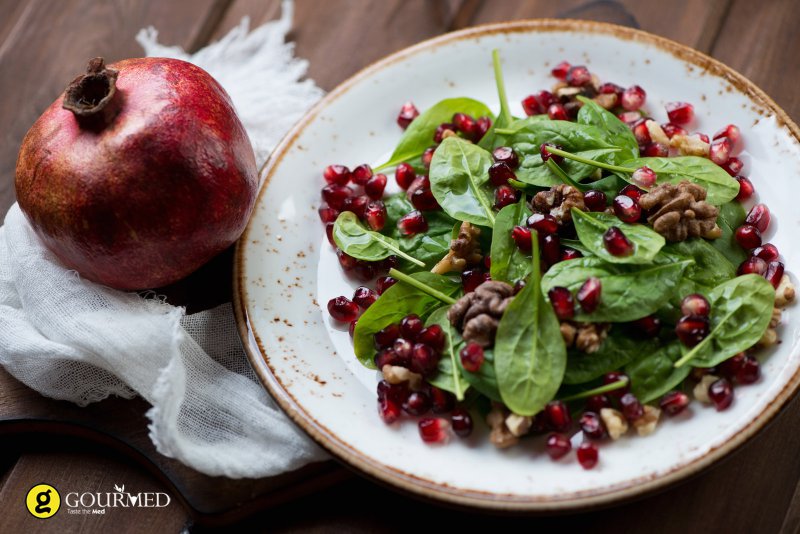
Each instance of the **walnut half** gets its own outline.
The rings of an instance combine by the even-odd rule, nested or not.
[[[641,196],[639,202],[642,208],[649,211],[648,222],[653,225],[654,230],[665,237],[669,241],[682,241],[690,237],[701,237],[709,239],[714,239],[721,236],[721,230],[716,222],[720,209],[706,202],[706,190],[698,185],[687,181],[683,181],[678,184],[665,183],[655,187],[648,193]]]

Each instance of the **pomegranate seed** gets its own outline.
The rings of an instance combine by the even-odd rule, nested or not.
[[[359,185],[364,186],[367,182],[373,175],[373,171],[371,167],[367,164],[361,164],[354,169],[352,173],[352,179],[355,184]]]
[[[412,236],[419,233],[427,232],[429,227],[427,222],[423,215],[420,211],[416,210],[405,215],[398,220],[397,225],[401,233],[406,236]]]
[[[635,395],[631,393],[625,393],[620,399],[620,405],[622,413],[628,421],[632,422],[638,419],[644,415],[644,409],[641,403]]]
[[[351,197],[352,192],[348,187],[336,184],[330,184],[322,188],[321,192],[323,200],[332,208],[336,210],[343,210],[345,199]]]
[[[455,396],[451,393],[443,390],[432,385],[430,388],[431,408],[433,412],[438,414],[451,412],[455,405]]]
[[[719,165],[723,165],[728,162],[732,148],[732,145],[729,139],[725,137],[715,139],[711,144],[709,150],[709,159]]]
[[[439,359],[439,355],[435,353],[433,349],[429,346],[421,343],[416,343],[413,347],[413,351],[410,366],[411,370],[420,374],[427,376],[436,371]]]
[[[496,162],[490,166],[488,173],[489,173],[489,178],[491,183],[496,186],[500,186],[507,185],[510,179],[516,179],[516,176],[511,168],[504,162]]]
[[[629,197],[638,203],[638,202],[642,195],[647,192],[633,184],[628,184],[622,188],[619,192],[620,195],[628,196]]]
[[[768,263],[759,257],[754,256],[747,259],[738,266],[737,275],[752,274],[764,275],[767,270]]]
[[[605,437],[606,431],[598,414],[590,411],[587,411],[582,414],[579,420],[579,424],[585,436],[592,439],[601,439]]]
[[[562,434],[556,433],[552,433],[547,437],[546,444],[546,451],[552,460],[557,460],[563,457],[571,451],[571,443],[568,437]]]
[[[421,157],[421,162],[425,168],[429,168],[435,151],[435,147],[428,147],[423,153]]]
[[[669,120],[672,123],[682,125],[691,122],[694,118],[694,109],[692,104],[684,102],[670,102],[665,106]]]
[[[754,187],[752,183],[747,177],[739,175],[735,177],[735,178],[739,184],[739,191],[735,199],[741,202],[749,199],[755,193]]]
[[[541,250],[541,258],[549,265],[553,265],[560,261],[561,256],[560,237],[556,234],[545,235],[541,242],[542,245]]]
[[[685,296],[682,300],[680,308],[683,315],[688,316],[692,315],[706,317],[710,314],[710,305],[707,299],[703,295],[696,293]]]
[[[524,111],[527,116],[542,114],[544,109],[542,105],[539,102],[535,95],[529,95],[522,100],[522,106]]]
[[[768,281],[777,289],[781,279],[783,277],[785,268],[783,263],[778,261],[773,261],[768,264],[764,277]]]
[[[511,147],[500,146],[502,147],[495,148],[492,154],[495,162],[501,162],[506,163],[507,166],[512,169],[516,169],[519,165],[519,159],[515,151]]]
[[[325,230],[327,239],[331,246],[336,247],[336,245],[333,234],[334,227],[334,223],[330,222],[325,224]]]
[[[376,348],[380,349],[390,347],[394,342],[397,339],[401,336],[400,328],[398,324],[391,324],[373,335]]]
[[[569,71],[571,66],[567,61],[563,61],[558,64],[551,70],[551,74],[558,79],[562,80],[566,80]]]
[[[526,283],[525,280],[521,279],[516,281],[513,287],[513,295],[516,295],[526,287]]]
[[[525,253],[530,253],[532,249],[532,234],[530,229],[520,226],[515,226],[511,232],[511,236],[518,248]]]
[[[642,119],[642,114],[637,111],[627,111],[621,113],[617,116],[620,120],[631,128]]]
[[[499,210],[518,201],[518,191],[507,185],[500,185],[495,191],[495,201],[494,208]]]
[[[465,293],[473,292],[478,286],[489,279],[489,274],[478,268],[468,269],[462,272],[461,279],[462,285]]]
[[[710,140],[709,136],[703,133],[700,132],[696,132],[692,134],[692,137],[696,137],[697,138],[701,141],[705,143],[710,144]]]
[[[745,223],[755,226],[763,234],[767,229],[770,223],[770,212],[768,207],[764,204],[756,204],[748,213],[745,220]]]
[[[381,295],[398,281],[394,278],[389,276],[384,276],[379,278],[376,282],[376,290],[379,296]]]
[[[622,107],[626,110],[631,111],[639,110],[644,104],[646,100],[646,93],[642,87],[635,85],[624,90],[620,99]]]
[[[570,291],[564,287],[557,286],[552,288],[548,292],[548,296],[550,300],[557,317],[561,320],[567,320],[574,317],[574,300]]]
[[[566,110],[563,105],[557,103],[549,106],[547,110],[548,117],[552,120],[568,120],[568,116]]]
[[[604,192],[597,190],[589,190],[584,193],[584,203],[589,210],[593,212],[600,212],[605,211],[607,204],[607,198]]]
[[[349,322],[354,321],[357,317],[359,312],[358,307],[355,303],[343,296],[332,298],[328,303],[327,308],[331,316],[336,320],[342,322]]]
[[[400,405],[404,402],[410,393],[407,383],[391,384],[384,380],[381,380],[377,386],[377,395],[379,399],[387,398]]]
[[[637,169],[633,172],[631,177],[632,181],[636,183],[637,186],[647,188],[651,187],[656,184],[657,176],[653,170],[646,166],[644,166]]]
[[[410,164],[404,162],[399,164],[395,170],[395,178],[398,185],[404,190],[406,190],[416,178],[416,174],[413,168]]]
[[[632,255],[634,248],[633,244],[618,227],[612,226],[604,233],[603,238],[604,245],[606,249],[611,254],[619,257]],[[619,198],[629,198],[627,197],[616,197]]]
[[[477,121],[476,131],[475,138],[472,140],[475,142],[481,141],[480,140],[492,126],[492,122],[489,117],[483,116],[485,117],[480,117]]]
[[[479,372],[480,369],[484,362],[485,358],[484,352],[482,347],[476,343],[471,342],[466,344],[466,345],[459,353],[461,362],[464,369],[470,372],[475,373]]]
[[[758,361],[754,357],[747,355],[749,356],[745,356],[744,360],[740,368],[736,374],[736,381],[741,384],[745,385],[752,384],[758,381],[760,377],[760,366]]]
[[[559,400],[554,400],[549,402],[548,402],[544,410],[550,427],[557,432],[563,432],[569,429],[572,423],[570,412],[564,402]]]
[[[678,391],[671,391],[663,396],[659,403],[660,408],[669,415],[672,416],[676,415],[684,411],[688,407],[690,400],[688,396],[684,392]]]
[[[473,117],[463,113],[455,113],[451,120],[457,131],[463,133],[467,138],[471,138],[476,134],[477,122]]]
[[[563,247],[561,251],[560,257],[560,261],[566,261],[583,257],[582,253],[579,251],[570,247]]]
[[[688,347],[693,347],[702,341],[709,333],[709,322],[707,317],[699,316],[684,316],[679,319],[676,325],[675,330],[676,334],[681,342]]]
[[[557,98],[550,92],[545,90],[537,92],[535,96],[543,110],[545,109],[554,103],[558,102]]]
[[[687,135],[688,132],[683,128],[675,124],[671,123],[666,123],[661,125],[662,129],[670,140],[674,135],[678,134],[683,135]]]
[[[669,154],[669,148],[665,145],[657,142],[653,142],[646,145],[643,151],[643,155],[647,157],[667,157]]]
[[[594,468],[598,462],[599,453],[595,444],[587,441],[580,444],[577,451],[577,457],[580,464],[584,469],[588,470]]]
[[[422,418],[418,424],[419,432],[421,437],[424,442],[437,444],[442,443],[446,443],[449,439],[448,431],[450,427],[450,423],[446,420],[442,418]]]
[[[354,332],[357,324],[357,320],[353,321],[349,324],[348,332],[351,339],[354,337]]]
[[[640,146],[646,145],[652,142],[651,136],[649,130],[646,125],[646,119],[639,119],[633,127],[632,132],[637,141]]]
[[[385,204],[379,200],[375,200],[368,204],[365,211],[365,218],[368,225],[373,231],[378,231],[382,230],[385,224],[387,215]]]
[[[573,66],[567,71],[566,82],[573,87],[580,87],[588,84],[592,82],[591,74],[585,66]]]
[[[411,198],[412,205],[417,209],[423,211],[430,211],[439,210],[440,207],[432,192],[429,188],[420,188],[420,189],[415,190]]]
[[[325,223],[333,223],[337,219],[340,212],[337,210],[328,206],[328,205],[323,203],[318,209],[318,213],[322,222]]]
[[[354,270],[359,261],[340,250],[337,250],[337,257],[339,261],[341,267],[344,271],[349,272]]]
[[[351,173],[348,167],[341,165],[330,165],[323,171],[323,177],[328,184],[346,185],[351,179]]]
[[[402,106],[400,111],[396,119],[398,124],[402,129],[406,129],[411,122],[419,115],[419,111],[412,102],[408,101]]]
[[[604,408],[611,407],[611,402],[609,398],[605,395],[595,395],[588,398],[586,404],[586,410],[591,412],[600,413],[601,409]]]
[[[740,129],[736,126],[732,124],[729,124],[714,134],[713,139],[725,138],[729,139],[732,145],[736,145],[740,139],[741,136]]]
[[[490,255],[485,255],[483,261],[483,265],[486,270],[490,270],[491,266],[491,259]]]
[[[613,209],[618,218],[624,222],[631,223],[637,222],[640,219],[642,211],[639,205],[634,199],[627,195],[618,195],[613,202]],[[608,230],[611,231],[614,227]]]
[[[433,141],[438,144],[444,139],[446,132],[451,132],[448,135],[454,134],[456,129],[455,125],[451,123],[441,123],[436,129],[434,133]]]
[[[722,411],[729,407],[733,401],[734,395],[733,389],[731,383],[725,378],[721,378],[710,384],[708,391],[708,397],[713,403],[717,411]]]
[[[434,324],[423,329],[419,334],[417,338],[418,341],[432,347],[435,351],[440,352],[444,348],[445,340],[445,335],[440,325]]]
[[[619,98],[623,94],[624,88],[616,84],[609,82],[607,82],[602,84],[599,88],[599,92],[602,94],[615,94]]]
[[[739,158],[735,157],[730,157],[726,163],[722,167],[728,174],[735,177],[742,171],[744,164]]]
[[[352,301],[362,309],[366,310],[370,306],[377,300],[378,296],[376,292],[369,288],[365,286],[360,286],[355,290]]]
[[[563,147],[559,145],[551,143],[545,143],[540,146],[540,154],[543,161],[547,161],[547,160],[552,158],[555,163],[560,164],[563,162],[563,157],[559,155],[551,154],[547,149],[547,147],[550,147],[563,150]]]
[[[591,277],[586,280],[577,293],[576,297],[582,309],[587,313],[592,313],[597,307],[600,301],[602,285],[599,279],[595,277]]]
[[[400,331],[404,338],[411,340],[416,340],[419,334],[425,326],[419,316],[415,314],[410,314],[402,319],[400,323]]]
[[[393,424],[401,415],[401,409],[399,404],[388,398],[378,399],[378,413],[382,420],[387,424]]]
[[[414,416],[419,416],[423,415],[429,411],[431,407],[431,401],[428,395],[422,391],[417,391],[411,393],[403,404],[402,409],[407,413]]]
[[[757,228],[748,224],[744,224],[736,229],[735,234],[735,238],[739,245],[746,250],[753,249],[761,245],[762,241],[761,235]]]
[[[377,174],[370,178],[364,186],[365,193],[371,198],[376,200],[381,199],[388,180],[385,174]]]
[[[745,359],[745,353],[738,353],[719,364],[716,368],[716,373],[727,378],[733,378],[740,369]]]
[[[779,258],[779,252],[776,246],[770,243],[766,243],[752,251],[752,255],[760,258],[768,262],[774,261]]]
[[[401,359],[392,349],[384,348],[378,351],[374,358],[377,369],[381,369],[386,365],[399,366],[408,367],[410,361]]]
[[[618,371],[613,371],[605,374],[603,377],[603,384],[606,385],[619,382],[624,380],[628,382],[624,386],[607,393],[607,395],[618,398],[620,398],[630,391],[630,378],[625,374]]]
[[[362,218],[364,217],[366,208],[371,200],[367,195],[362,195],[355,197],[350,197],[344,200],[342,211],[352,211],[357,217]]]
[[[461,437],[467,437],[472,433],[473,427],[473,422],[471,417],[465,409],[461,408],[455,409],[451,415],[452,428],[455,434]]]
[[[361,281],[366,282],[372,280],[376,275],[376,266],[377,262],[370,262],[358,260],[355,267],[352,272],[357,279]]]
[[[528,228],[534,229],[541,235],[545,235],[556,234],[558,231],[558,222],[556,218],[549,214],[544,214],[534,213],[527,219],[526,224]],[[530,237],[528,239],[529,248],[530,250]],[[530,236],[530,232],[527,235]]]
[[[645,337],[649,337],[651,338],[657,336],[660,330],[661,322],[655,315],[651,315],[635,320],[632,324],[637,331],[642,333]]]
[[[413,352],[413,346],[411,342],[401,337],[396,339],[392,345],[392,349],[399,359],[407,364],[411,361],[412,356]]]

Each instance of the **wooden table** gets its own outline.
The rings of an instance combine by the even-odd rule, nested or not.
[[[365,65],[389,53],[426,38],[474,24],[522,18],[555,17],[594,19],[642,28],[686,44],[718,58],[756,82],[795,118],[800,118],[800,63],[795,55],[800,45],[800,2],[790,0],[676,0],[666,1],[494,0],[297,0],[293,38],[298,56],[310,60],[310,77],[328,90]],[[242,508],[237,527],[277,532],[312,531],[391,531],[422,526],[420,514],[431,512],[456,527],[578,529],[605,532],[797,532],[800,527],[800,402],[795,401],[763,433],[727,460],[690,481],[655,496],[615,508],[570,516],[542,518],[502,518],[447,510],[403,496],[355,476],[295,501],[255,513]],[[158,28],[161,41],[194,50],[222,36],[248,14],[254,26],[276,17],[280,8],[278,0],[158,0],[93,2],[89,0],[0,0],[0,124],[4,125],[0,147],[0,214],[14,201],[13,178],[17,149],[26,130],[73,76],[81,72],[88,58],[102,54],[109,61],[142,54],[133,37],[140,28],[151,24]],[[109,446],[76,438],[51,438],[37,434],[5,437],[0,442],[0,532],[104,530],[176,532],[192,522],[187,511],[177,504],[163,509],[131,509],[104,516],[67,518],[57,522],[32,520],[21,503],[26,490],[40,481],[78,485],[88,491],[99,491],[113,483],[124,483],[143,491],[173,491],[160,480]],[[145,440],[143,401],[103,401],[87,417],[112,411]],[[0,373],[0,407],[22,398],[33,408],[43,401],[5,373]],[[228,298],[228,268],[223,259],[203,276],[221,289],[211,300]],[[183,297],[196,305],[190,288],[183,288]],[[195,524],[194,532],[210,528]]]

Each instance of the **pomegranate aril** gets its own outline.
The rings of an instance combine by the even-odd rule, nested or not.
[[[567,61],[563,61],[558,64],[551,70],[551,74],[555,77],[560,80],[566,80],[569,71],[572,66]]]
[[[439,360],[439,356],[430,346],[420,343],[416,343],[413,347],[413,351],[410,364],[410,369],[415,372],[427,376],[436,370]]]
[[[432,347],[435,351],[440,352],[444,347],[446,339],[441,326],[437,324],[433,324],[423,329],[419,334],[417,338],[418,341]]]
[[[637,141],[640,146],[646,145],[652,142],[651,136],[646,124],[646,119],[641,119],[632,127],[632,132]]]
[[[441,209],[430,188],[418,188],[412,195],[410,201],[415,208],[422,211],[432,211]]]
[[[377,395],[379,399],[387,398],[400,405],[406,400],[410,393],[407,383],[391,384],[384,380],[381,380],[377,386]]]
[[[348,167],[341,165],[328,165],[323,172],[323,177],[328,184],[346,185],[351,179],[351,173]]]
[[[352,173],[352,180],[355,184],[359,185],[364,186],[367,182],[373,175],[373,171],[371,167],[367,164],[361,164],[354,169]]]
[[[598,413],[604,408],[611,407],[611,402],[609,398],[605,395],[595,395],[588,398],[585,406],[587,411]]]
[[[710,140],[709,136],[703,133],[699,132],[696,132],[691,135],[694,137],[696,137],[701,141],[705,143],[710,144]]]
[[[524,111],[527,116],[542,114],[544,111],[545,107],[541,105],[535,95],[529,95],[523,99],[521,103]]]
[[[568,84],[574,87],[579,87],[591,83],[592,79],[589,70],[584,66],[574,66],[569,68],[565,80]]]
[[[589,190],[584,193],[584,202],[587,208],[588,209],[593,212],[600,212],[605,211],[607,204],[607,198],[604,192],[597,190]]]
[[[707,317],[699,316],[684,316],[679,319],[675,328],[675,332],[681,343],[688,347],[693,347],[702,341],[709,333],[709,321]]]
[[[627,195],[619,195],[614,198],[613,205],[614,212],[621,221],[629,223],[635,223],[640,219],[642,211],[637,201]]]
[[[604,233],[603,238],[604,246],[609,253],[615,256],[621,257],[633,254],[634,248],[633,244],[618,227],[612,226]],[[627,197],[616,197],[619,198],[629,198]]]
[[[333,209],[341,211],[345,204],[345,200],[352,196],[352,191],[348,187],[336,184],[329,184],[322,188],[321,192],[323,200]]]
[[[684,102],[670,102],[665,105],[668,117],[671,123],[682,125],[689,123],[694,119],[694,109],[692,104]]]
[[[473,142],[479,142],[482,138],[491,127],[492,123],[491,119],[485,116],[481,117],[477,120],[476,133]]]
[[[561,251],[560,257],[560,261],[566,261],[583,257],[583,254],[579,251],[570,247],[563,247]]]
[[[376,275],[376,267],[378,264],[378,262],[371,262],[359,260],[358,261],[352,272],[355,277],[359,280],[364,282],[371,281]]]
[[[741,136],[740,129],[736,126],[732,124],[729,124],[714,134],[713,139],[725,138],[729,139],[731,144],[735,146],[739,141]]]
[[[485,360],[485,356],[483,348],[476,343],[471,342],[466,344],[464,348],[462,348],[459,354],[460,360],[462,365],[465,370],[474,373],[478,373]]]
[[[725,378],[721,378],[710,384],[708,390],[708,396],[714,405],[716,410],[720,411],[724,410],[730,406],[733,400],[734,396],[733,388],[729,380]]]
[[[637,169],[632,174],[631,179],[637,186],[647,188],[652,187],[657,182],[657,176],[655,172],[647,166],[644,166]]]
[[[637,111],[643,106],[646,100],[646,93],[642,87],[635,85],[624,90],[620,99],[621,106],[626,110],[631,111]]]
[[[431,386],[429,391],[431,400],[431,408],[433,412],[438,414],[451,412],[455,405],[455,396],[451,393],[435,386]]]
[[[368,226],[374,231],[379,231],[383,229],[385,225],[387,214],[385,204],[379,200],[375,200],[368,204],[365,210],[365,218]]]
[[[352,301],[357,304],[360,308],[366,310],[370,306],[376,301],[378,297],[377,293],[373,290],[365,286],[360,286],[355,290]]]
[[[707,317],[710,313],[710,304],[706,298],[702,295],[697,293],[686,295],[682,300],[680,307],[682,314],[686,316],[694,315]]]
[[[519,193],[517,190],[507,185],[501,185],[495,189],[495,201],[494,208],[498,210],[517,202]]]
[[[364,188],[365,193],[371,198],[377,200],[382,197],[388,180],[385,174],[376,174],[365,183]]]
[[[490,166],[488,172],[490,181],[493,185],[498,186],[507,185],[510,179],[516,179],[516,176],[511,168],[504,162],[496,162]]]
[[[687,135],[688,132],[683,128],[675,124],[671,123],[666,123],[661,125],[662,129],[670,140],[675,134],[683,135]]]
[[[525,253],[530,253],[532,249],[532,234],[530,229],[520,226],[515,226],[511,232],[511,236],[518,248]]]
[[[494,149],[492,154],[495,162],[502,162],[507,164],[509,168],[516,169],[519,165],[519,159],[515,151],[510,147],[502,146]]]
[[[622,413],[628,421],[632,422],[638,419],[644,415],[644,409],[641,403],[635,395],[631,393],[625,393],[619,400]]]
[[[346,198],[341,211],[352,211],[357,217],[362,218],[364,217],[366,208],[371,200],[368,196],[364,195],[352,197]]]
[[[669,415],[674,416],[684,411],[688,407],[690,400],[687,394],[681,391],[671,391],[663,396],[659,403],[660,408]]]
[[[452,124],[455,126],[456,130],[464,134],[467,138],[471,138],[475,136],[477,127],[477,121],[472,117],[463,113],[455,113],[452,118]]]
[[[527,219],[526,224],[528,228],[534,229],[538,232],[540,236],[544,236],[557,233],[559,228],[557,219],[553,216],[549,214],[534,213]],[[529,248],[530,250],[530,238],[528,238]]]
[[[411,361],[401,359],[391,348],[383,348],[378,351],[374,357],[374,361],[377,369],[381,369],[386,365],[408,367]]]
[[[450,423],[446,420],[442,418],[422,418],[418,424],[419,432],[423,442],[435,444],[448,442],[449,436],[448,431],[450,427]]]
[[[551,234],[543,237],[541,241],[541,257],[547,265],[553,265],[560,261],[561,256],[560,237],[556,234]]]
[[[349,323],[348,332],[351,339],[354,337],[354,332],[357,324],[357,320],[355,320]]]
[[[737,228],[734,235],[737,242],[741,247],[747,250],[756,248],[761,245],[762,241],[761,235],[757,228],[748,224],[746,224]]]
[[[564,287],[558,286],[551,288],[548,292],[548,296],[555,312],[557,317],[561,320],[568,320],[574,317],[574,300],[570,290]]]
[[[764,278],[772,284],[776,290],[784,274],[785,267],[783,263],[778,261],[769,262],[765,273]]]
[[[617,115],[618,119],[627,125],[631,128],[639,122],[642,118],[642,114],[637,111],[626,111]]]
[[[732,176],[736,176],[742,171],[744,164],[739,158],[735,157],[730,157],[726,163],[722,167],[728,174]]]
[[[398,281],[396,279],[390,276],[384,276],[379,278],[376,282],[376,290],[379,296],[381,295]]]
[[[595,277],[591,277],[586,280],[577,293],[576,297],[582,309],[587,313],[591,313],[596,309],[600,302],[602,288],[600,280]]]
[[[629,197],[638,203],[638,202],[642,195],[646,193],[646,191],[633,184],[627,184],[619,191],[619,195],[627,196]]]
[[[764,204],[756,204],[748,213],[745,220],[745,223],[755,226],[763,234],[767,229],[770,223],[770,212],[768,207]]]
[[[402,129],[406,129],[411,122],[420,114],[418,110],[413,103],[409,101],[404,104],[401,108],[396,120],[398,124]]]
[[[419,416],[423,415],[429,411],[431,407],[431,401],[428,395],[423,391],[417,391],[411,393],[403,404],[402,409],[407,413],[414,416]]]
[[[599,457],[599,453],[596,445],[587,441],[580,444],[577,451],[577,455],[578,461],[583,468],[588,470],[594,468],[598,462]]]
[[[740,368],[736,374],[736,381],[740,384],[747,385],[752,384],[758,381],[760,377],[760,366],[758,361],[754,357],[747,355],[744,359]]]
[[[477,267],[473,269],[468,269],[462,272],[461,277],[462,284],[465,294],[473,291],[481,284],[489,279],[489,275]]]
[[[729,139],[725,137],[715,139],[711,144],[709,150],[709,159],[718,165],[723,165],[728,162],[732,148],[732,145]]]
[[[403,162],[398,165],[395,170],[395,178],[398,185],[404,190],[408,189],[416,178],[416,174],[413,168],[410,164]]]
[[[455,134],[456,126],[451,123],[441,123],[436,129],[434,133],[433,141],[438,144],[443,140],[446,135],[449,136]]]
[[[766,243],[752,251],[752,256],[758,257],[768,262],[774,261],[779,258],[779,252],[776,246],[770,243]]]
[[[382,420],[387,424],[393,424],[401,415],[401,408],[399,404],[387,397],[387,398],[378,399],[378,413]]]
[[[747,200],[752,197],[755,191],[754,187],[751,181],[747,177],[739,175],[735,177],[735,178],[739,184],[739,191],[735,199],[741,202]]]
[[[322,204],[318,209],[318,213],[322,222],[325,223],[333,223],[337,219],[340,212],[336,209],[332,208],[326,204]]]
[[[547,403],[544,409],[550,428],[558,432],[564,432],[568,430],[572,423],[570,412],[564,402],[559,400],[554,400]]]
[[[599,88],[599,93],[604,94],[614,94],[621,98],[624,88],[614,83],[607,82],[602,84]]]
[[[634,321],[632,324],[636,331],[647,337],[651,338],[657,336],[660,330],[661,322],[655,315],[650,315]]]
[[[655,142],[651,142],[644,147],[642,154],[647,157],[667,157],[669,154],[669,147],[663,144]]]
[[[524,279],[520,279],[515,282],[515,283],[513,287],[513,295],[516,295],[523,290],[526,286],[526,282]]]
[[[331,246],[336,247],[336,245],[333,234],[334,227],[334,223],[330,222],[325,224],[325,230],[327,239]]]
[[[407,365],[410,363],[412,357],[413,351],[413,346],[411,342],[401,337],[395,340],[392,345],[392,349],[399,359]]]
[[[617,398],[620,398],[630,391],[630,378],[625,374],[618,371],[613,371],[605,374],[603,377],[603,384],[606,385],[622,381],[626,381],[625,385],[607,393],[607,395]]]
[[[716,374],[717,374],[730,379],[734,377],[741,367],[745,358],[745,353],[739,353],[716,365]]]
[[[551,120],[562,120],[566,121],[569,118],[565,107],[561,104],[556,103],[551,105],[547,108],[547,112],[548,116]]]
[[[400,330],[403,337],[410,340],[416,340],[419,334],[424,327],[424,323],[417,314],[410,314],[402,319],[400,323]]]
[[[355,303],[343,296],[339,296],[332,299],[328,302],[327,307],[329,313],[332,317],[334,319],[341,322],[350,322],[354,320],[358,317],[359,310],[357,305]]]
[[[554,103],[558,103],[558,99],[549,91],[543,90],[536,93],[535,96],[541,107],[545,109]]]
[[[376,348],[383,348],[390,347],[401,335],[399,324],[391,324],[374,334],[374,340]]]
[[[473,427],[473,422],[469,413],[464,408],[456,408],[451,415],[451,423],[454,433],[460,437],[467,437],[472,433]]]
[[[358,264],[358,260],[348,255],[341,250],[337,250],[336,252],[338,260],[342,269],[347,272],[352,271]]]
[[[425,218],[421,212],[416,210],[405,215],[398,220],[397,226],[400,231],[400,233],[406,236],[412,236],[419,233],[427,232],[429,227]]]
[[[547,149],[547,147],[550,147],[558,149],[563,150],[563,147],[559,145],[551,143],[545,143],[540,146],[540,153],[542,160],[546,162],[547,160],[552,159],[555,163],[559,164],[563,162],[563,157],[555,154],[551,154]]]
[[[423,153],[421,157],[421,161],[424,167],[429,168],[435,151],[435,147],[428,147]]]
[[[752,256],[740,264],[737,270],[737,275],[752,274],[764,275],[767,271],[768,263],[759,257]]]
[[[546,451],[552,460],[557,460],[563,457],[571,451],[571,443],[569,438],[563,434],[555,433],[551,433],[546,440]]]
[[[605,437],[606,431],[598,414],[594,412],[588,411],[582,414],[579,420],[579,425],[585,436],[592,439],[601,439]]]

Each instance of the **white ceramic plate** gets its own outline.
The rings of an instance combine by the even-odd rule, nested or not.
[[[235,298],[240,329],[252,363],[266,387],[299,425],[337,457],[367,474],[406,490],[454,503],[500,509],[545,510],[584,507],[631,497],[684,478],[717,460],[750,438],[786,404],[800,383],[798,347],[800,324],[796,310],[785,311],[779,347],[763,355],[763,378],[755,385],[737,388],[733,407],[719,413],[694,401],[688,414],[664,421],[648,439],[632,435],[600,446],[600,463],[591,471],[581,469],[574,457],[553,463],[544,453],[540,438],[509,450],[496,450],[488,441],[482,424],[469,440],[454,439],[447,447],[425,446],[413,420],[387,427],[376,414],[376,372],[363,368],[354,357],[347,330],[333,323],[323,307],[332,296],[349,295],[358,284],[343,276],[317,216],[322,169],[328,164],[381,163],[392,150],[401,134],[394,121],[399,105],[410,99],[422,110],[445,97],[470,96],[498,108],[491,66],[491,49],[500,48],[513,115],[523,115],[519,102],[527,94],[553,84],[548,68],[563,59],[587,66],[602,79],[626,86],[636,83],[647,89],[647,108],[659,122],[666,121],[664,103],[678,99],[694,103],[697,116],[696,129],[711,133],[728,123],[738,124],[743,131],[745,173],[752,178],[759,196],[773,211],[773,222],[766,238],[779,247],[789,270],[800,264],[800,252],[792,246],[797,240],[798,221],[796,176],[800,175],[800,151],[797,127],[765,94],[740,75],[704,55],[670,41],[627,28],[589,22],[541,20],[477,27],[428,41],[388,57],[351,78],[326,97],[286,137],[269,161],[255,212],[236,252]]]

